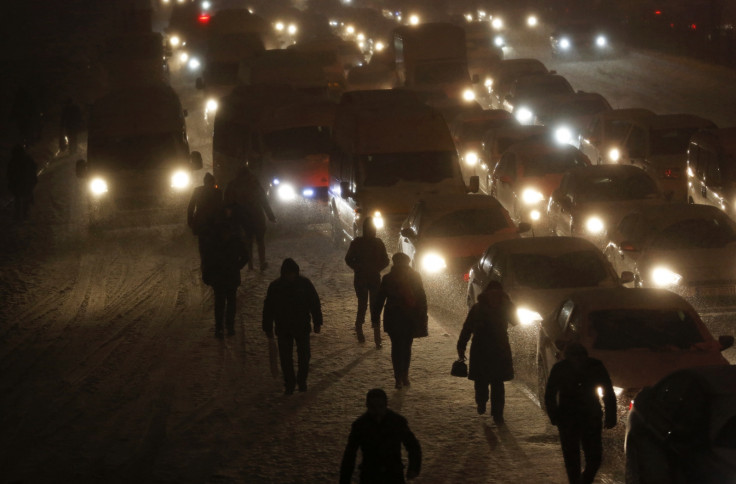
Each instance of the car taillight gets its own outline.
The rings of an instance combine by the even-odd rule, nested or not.
[[[631,411],[633,407],[634,403],[634,400],[631,400],[630,403],[629,407],[629,411]]]
[[[464,273],[463,278],[464,282],[469,282],[470,278],[470,274],[471,273],[468,272]]]
[[[680,178],[680,174],[678,170],[669,169],[665,169],[663,175],[664,178],[676,179]]]
[[[202,24],[206,24],[209,22],[211,17],[210,14],[206,13],[201,13],[198,17],[198,21]]]

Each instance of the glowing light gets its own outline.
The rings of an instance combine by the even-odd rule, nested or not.
[[[199,69],[201,65],[200,61],[196,58],[190,58],[188,62],[188,66],[190,70],[195,70]]]
[[[208,112],[213,112],[217,110],[218,108],[218,104],[217,100],[213,99],[209,99],[206,103],[205,110]]]
[[[421,265],[422,269],[429,273],[437,273],[445,270],[447,267],[445,259],[441,255],[437,253],[432,252],[426,254],[422,257],[422,261]]]
[[[596,38],[596,44],[598,47],[602,47],[606,46],[607,42],[606,36],[600,35]]]
[[[201,6],[203,10],[209,10],[211,7],[211,2],[206,0],[202,2]]]
[[[571,129],[565,126],[561,126],[555,130],[555,139],[558,143],[562,144],[566,144],[571,142],[573,138]]]
[[[420,21],[419,16],[414,14],[409,17],[409,24],[412,25],[418,25]]]
[[[287,30],[290,35],[295,35],[297,31],[297,27],[295,24],[291,24],[288,26],[288,30]]]
[[[527,19],[527,25],[530,27],[536,27],[538,24],[538,20],[536,16],[532,15],[530,15]]]
[[[187,188],[189,185],[191,180],[190,175],[187,171],[179,170],[174,173],[171,178],[171,187],[179,190]]]
[[[541,315],[537,312],[524,307],[519,307],[516,312],[518,321],[521,325],[526,326],[530,325],[536,322],[543,321]]]
[[[560,40],[559,45],[563,50],[566,50],[570,48],[571,44],[569,40],[570,39],[564,38]]]
[[[170,37],[169,42],[172,47],[176,47],[180,45],[180,38],[177,36],[175,35]]]
[[[305,197],[309,198],[313,196],[314,196],[314,190],[310,188],[307,188],[302,191],[302,195]]]
[[[284,26],[283,22],[276,22],[275,26],[274,26],[276,30],[280,32],[284,30],[285,26]]]
[[[530,217],[532,221],[539,221],[541,218],[541,214],[539,210],[532,210],[530,213]]]
[[[491,22],[492,27],[497,30],[503,28],[504,24],[502,19],[498,17],[495,17]]]
[[[365,35],[363,33],[359,33],[356,37],[358,40],[363,41],[365,40]]]
[[[346,32],[351,35],[355,33],[355,29],[352,25],[348,25],[346,28]]]
[[[505,41],[503,37],[499,36],[496,36],[494,39],[494,44],[498,47],[502,47],[505,45]]]
[[[473,151],[470,151],[466,153],[464,158],[467,165],[470,166],[475,166],[478,162],[479,158],[477,153]]]
[[[682,279],[682,276],[674,272],[667,268],[663,267],[656,267],[652,272],[652,279],[655,285],[660,286],[660,287],[677,285]]]
[[[375,211],[373,214],[373,222],[376,229],[382,229],[385,225],[384,220],[380,211]]]
[[[201,13],[198,17],[198,21],[203,24],[208,24],[211,18],[210,14],[206,13]]]
[[[98,196],[108,192],[108,186],[105,180],[101,178],[95,178],[90,181],[89,187],[92,194]]]
[[[537,204],[545,199],[544,195],[539,191],[535,189],[531,188],[525,188],[522,193],[522,200],[525,204],[530,205]]]
[[[385,46],[382,41],[377,41],[379,42],[376,42],[374,47],[375,51],[380,52],[384,50]]]
[[[285,184],[281,184],[277,190],[277,194],[282,201],[293,201],[296,197],[296,192],[293,186],[287,183],[283,183]]]
[[[515,116],[521,124],[526,124],[531,122],[533,118],[533,114],[532,111],[524,107],[522,107],[517,110]]]
[[[463,92],[463,96],[462,94],[464,100],[469,102],[475,100],[475,94],[472,89],[467,89]]]
[[[189,57],[187,52],[181,52],[179,56],[179,58],[180,62],[185,63],[187,62]]]
[[[620,158],[620,151],[616,148],[611,148],[613,149],[609,150],[608,156],[610,161],[614,162],[618,162]]]

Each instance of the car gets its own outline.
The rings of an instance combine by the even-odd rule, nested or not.
[[[631,401],[641,389],[656,382],[669,373],[683,368],[729,364],[720,352],[733,344],[733,338],[726,336],[714,339],[693,307],[679,295],[664,289],[643,288],[638,290],[617,287],[605,289],[592,289],[573,292],[564,297],[557,307],[543,319],[540,327],[537,355],[538,391],[542,401],[551,368],[561,359],[565,345],[571,342],[579,342],[585,347],[589,355],[601,361],[608,370],[617,399],[619,416],[623,417],[631,405]]]
[[[572,169],[587,167],[591,164],[584,154],[570,145],[561,145],[548,139],[533,138],[513,144],[504,153],[492,172],[490,192],[511,215],[512,219],[516,222],[540,223],[546,216],[546,210],[550,196],[559,186],[565,172]]]
[[[425,285],[429,286],[432,302],[445,308],[456,307],[460,310],[464,309],[462,298],[457,299],[456,294],[464,292],[465,277],[472,265],[489,245],[499,241],[519,238],[519,230],[525,230],[524,226],[517,228],[506,211],[495,199],[487,195],[436,195],[428,196],[415,203],[401,227],[397,249],[410,257],[412,266],[422,274]]]
[[[553,54],[557,56],[588,56],[600,57],[610,55],[614,52],[614,45],[610,34],[606,28],[587,22],[580,21],[562,24],[556,27],[550,36],[550,44]]]
[[[607,231],[618,225],[622,217],[641,205],[668,203],[655,181],[647,173],[636,167],[624,165],[595,165],[590,167],[571,170],[564,175],[559,188],[552,193],[547,208],[547,218],[549,230],[558,235],[586,237],[602,249],[607,245]]]
[[[513,113],[519,122],[523,124],[532,124],[537,110],[540,106],[553,101],[555,96],[562,96],[575,93],[572,87],[565,77],[555,74],[542,74],[538,75],[529,75],[516,79],[511,85],[508,92],[503,99],[503,108]]]
[[[583,129],[589,125],[593,116],[599,113],[608,111],[612,109],[608,101],[601,95],[597,93],[579,91],[571,95],[565,96],[539,108],[536,114],[535,124],[548,126],[553,130],[555,138],[558,143],[572,144],[575,148],[580,148],[579,136]]]
[[[515,59],[505,59],[498,62],[493,65],[487,76],[483,81],[491,97],[491,107],[502,108],[504,96],[506,95],[510,86],[516,79],[527,75],[544,74],[549,72],[545,65],[537,59],[529,58],[519,58]]]
[[[493,170],[506,150],[515,143],[531,138],[544,139],[553,139],[548,128],[542,126],[528,125],[518,125],[494,128],[486,131],[483,137],[479,157],[479,176],[480,188],[486,193],[490,193]]]
[[[517,307],[517,319],[521,325],[526,326],[541,322],[544,316],[553,311],[561,299],[570,292],[588,288],[613,288],[632,278],[631,274],[624,274],[620,278],[598,248],[590,242],[582,238],[542,236],[498,242],[488,247],[481,257],[474,263],[469,273],[467,291],[467,305],[471,308],[488,283],[494,280],[500,282]]]
[[[736,260],[736,223],[720,210],[712,206],[687,204],[683,203],[642,207],[625,216],[618,225],[609,235],[610,240],[604,252],[617,270],[631,271],[636,279],[631,283],[636,287],[655,287],[668,289],[679,294],[687,300],[703,315],[707,313],[732,313],[736,311],[736,266],[723,262]]]
[[[651,386],[645,387],[635,398],[627,419],[625,442],[626,464],[626,483],[694,482],[709,484],[736,482],[736,366],[717,365],[710,367],[689,368],[674,372]]]
[[[626,108],[600,112],[594,116],[582,131],[579,136],[578,146],[589,158],[593,164],[617,163],[619,152],[610,150],[619,145],[628,132],[630,124],[633,120],[655,116],[655,113],[647,109],[639,108]]]
[[[719,208],[728,214],[732,219],[736,220],[736,183],[736,130],[736,126],[722,129],[700,131],[693,135],[689,144],[687,158],[688,192],[688,202],[711,205]]]

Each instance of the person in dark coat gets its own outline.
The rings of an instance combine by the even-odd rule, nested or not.
[[[401,451],[402,443],[408,454],[408,469],[405,477],[410,480],[420,475],[422,453],[419,442],[411,431],[405,418],[387,408],[387,394],[381,389],[372,389],[367,394],[366,400],[367,412],[353,422],[345,451],[342,460],[340,474],[340,484],[350,484],[355,465],[357,450],[360,449],[362,454],[362,462],[360,466],[360,484],[399,484],[405,482]]]
[[[426,328],[427,320],[427,300],[420,275],[409,266],[411,259],[404,253],[395,253],[392,258],[393,265],[390,272],[383,276],[379,290],[377,305],[380,311],[383,307],[384,321],[384,331],[388,333],[392,343],[391,354],[395,380],[395,388],[399,389],[410,384],[408,375],[411,357],[411,349],[414,337],[420,327]]]
[[[236,177],[229,182],[225,190],[225,201],[227,206],[235,206],[235,216],[239,220],[248,240],[248,244],[252,249],[252,242],[254,238],[258,246],[258,250],[260,269],[263,273],[267,267],[265,252],[265,234],[266,230],[265,215],[272,222],[277,221],[268,201],[267,195],[256,177],[247,167],[241,167]],[[249,268],[253,268],[251,260]]]
[[[202,249],[202,281],[213,288],[215,303],[215,335],[219,338],[224,337],[224,331],[226,327],[228,336],[234,336],[234,323],[236,310],[237,290],[241,283],[240,271],[247,263],[249,259],[249,253],[243,239],[239,235],[237,227],[230,221],[223,219],[214,225],[210,236],[203,240]]]
[[[16,221],[22,221],[27,218],[29,209],[34,200],[33,195],[34,190],[37,183],[37,165],[31,156],[27,153],[22,145],[18,144],[12,148],[11,157],[7,166],[7,179],[9,192],[13,195],[14,201],[14,215]]]
[[[509,324],[516,325],[515,308],[499,282],[491,281],[482,293],[478,296],[478,300],[469,311],[457,343],[457,351],[460,358],[464,359],[467,344],[472,335],[472,343],[470,351],[470,362],[468,378],[474,381],[476,402],[478,414],[484,414],[489,397],[489,385],[490,388],[491,414],[496,424],[504,424],[503,412],[505,401],[505,391],[504,382],[512,380],[514,374],[512,356],[507,331]]]
[[[311,354],[310,345],[311,319],[315,333],[320,333],[323,320],[319,296],[311,281],[299,274],[299,267],[293,259],[288,258],[283,261],[281,268],[281,277],[269,284],[263,308],[262,328],[269,339],[274,338],[274,323],[285,386],[285,394],[292,394],[297,384],[300,392],[307,391],[307,379]],[[295,377],[293,361],[293,344],[296,343],[298,362],[298,371]]]
[[[82,112],[78,105],[73,102],[71,98],[67,98],[65,104],[62,109],[60,124],[60,128],[59,149],[62,151],[68,147],[70,153],[76,153],[78,146],[78,137],[82,127]]]
[[[205,239],[212,234],[214,226],[223,213],[223,197],[222,190],[216,186],[215,179],[211,173],[205,173],[203,180],[203,185],[194,189],[187,209],[187,223],[194,235],[198,237],[200,256],[202,255],[202,248]]]
[[[356,238],[351,242],[344,261],[354,272],[354,287],[358,302],[358,306],[355,324],[356,334],[359,342],[364,342],[363,325],[365,321],[365,316],[370,300],[370,314],[376,348],[381,348],[380,319],[380,308],[376,307],[377,295],[381,280],[381,271],[387,267],[389,263],[388,255],[383,241],[376,236],[376,230],[372,217],[367,217],[363,223],[363,235]]]
[[[602,412],[598,392],[602,392],[605,411],[605,428],[610,429],[616,425],[617,417],[616,398],[608,372],[601,361],[589,357],[584,346],[576,341],[565,346],[564,359],[554,365],[549,376],[544,397],[546,410],[552,424],[557,425],[569,484],[588,484],[593,482],[602,460]],[[580,453],[581,445],[584,454],[585,468],[581,475]]]

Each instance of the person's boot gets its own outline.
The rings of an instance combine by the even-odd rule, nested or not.
[[[402,374],[402,380],[403,386],[408,387],[410,386],[410,382],[408,374],[408,371]]]
[[[374,328],[373,326],[374,337],[375,347],[378,349],[382,348],[382,340],[380,326],[375,326]]]
[[[362,325],[358,324],[355,325],[356,335],[359,343],[364,343],[365,341],[365,337],[363,332]]]

